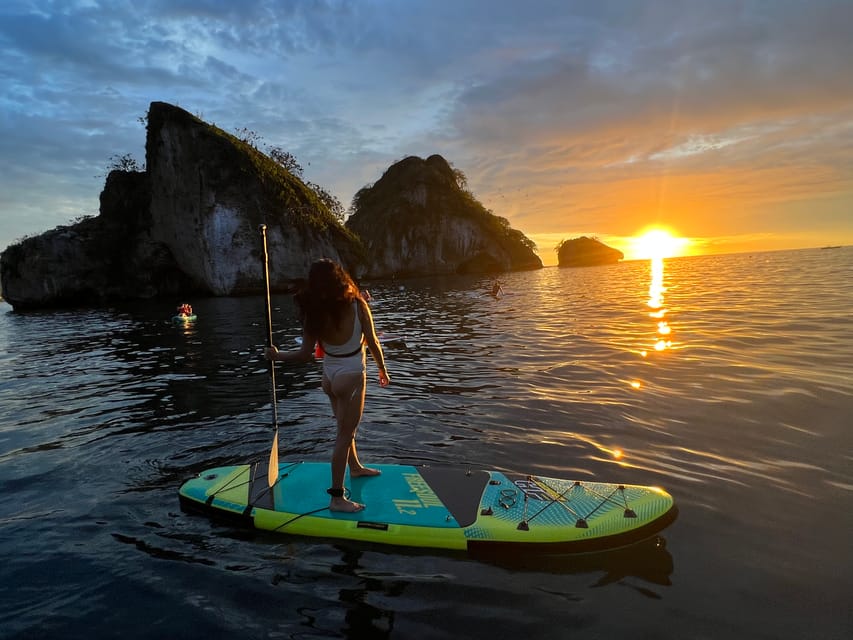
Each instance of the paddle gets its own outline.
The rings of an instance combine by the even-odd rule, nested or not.
[[[272,422],[275,433],[269,459],[268,476],[268,487],[273,487],[277,481],[279,476],[278,451],[278,424],[277,415],[275,374],[274,361],[270,360],[269,365],[271,389],[272,415]],[[271,305],[270,294],[268,256],[266,232],[266,225],[261,223],[260,228],[263,244],[264,272],[264,278],[266,294],[266,313],[267,347],[273,347]]]

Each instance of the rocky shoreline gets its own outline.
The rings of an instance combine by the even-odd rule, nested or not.
[[[466,177],[438,154],[424,159],[412,155],[390,166],[376,183],[357,192],[346,224],[315,185],[306,185],[290,168],[244,141],[168,103],[152,102],[148,114],[145,171],[110,171],[100,196],[100,214],[17,242],[0,253],[0,284],[7,303],[18,309],[106,304],[116,300],[197,295],[229,296],[263,292],[262,255],[258,227],[267,225],[271,289],[288,291],[318,257],[328,257],[339,261],[358,278],[416,277],[457,273],[492,273],[543,268],[533,243],[504,219],[487,210],[466,187]],[[588,260],[613,259],[613,249],[585,254]]]

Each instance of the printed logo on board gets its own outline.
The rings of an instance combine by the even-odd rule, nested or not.
[[[550,493],[533,480],[527,479],[518,479],[513,482],[528,498],[544,501],[550,501],[554,499],[554,496],[550,495]]]
[[[415,473],[411,474],[402,474],[414,496],[413,498],[403,499],[394,499],[393,502],[399,513],[409,515],[416,515],[418,510],[433,507],[445,508],[443,504],[438,497],[419,474]]]

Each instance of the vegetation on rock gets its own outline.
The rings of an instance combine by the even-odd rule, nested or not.
[[[392,165],[375,184],[366,186],[357,192],[353,200],[347,225],[361,237],[369,251],[378,275],[400,274],[425,275],[432,273],[475,272],[538,268],[543,265],[534,252],[536,245],[521,232],[512,228],[507,220],[486,209],[467,188],[467,180],[462,170],[454,169],[441,155],[432,155],[426,159],[410,156]]]

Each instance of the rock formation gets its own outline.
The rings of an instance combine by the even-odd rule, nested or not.
[[[11,245],[0,256],[3,295],[16,309],[79,304],[95,304],[111,300],[194,292],[226,296],[263,291],[262,245],[258,225],[266,223],[270,258],[270,278],[273,289],[285,288],[292,279],[303,276],[314,258],[333,257],[354,270],[364,257],[359,240],[335,219],[310,188],[254,147],[172,105],[154,101],[149,108],[145,172],[111,171],[102,193],[100,215]]]
[[[571,267],[594,266],[617,263],[624,258],[624,254],[620,251],[607,246],[595,239],[583,236],[578,238],[562,241],[556,249],[558,254],[558,267]]]
[[[193,289],[193,282],[178,269],[171,254],[163,244],[143,241],[150,196],[147,173],[112,171],[107,179],[105,188],[101,195],[101,214],[68,226],[63,226],[8,247],[0,257],[4,292],[9,303],[19,309],[53,306],[71,306],[132,297],[144,297]]]
[[[0,287],[7,302],[17,309],[100,304],[116,300],[165,296],[250,294],[263,292],[262,244],[258,225],[267,224],[271,288],[285,290],[319,257],[336,258],[358,278],[500,271],[542,268],[532,242],[503,219],[486,210],[465,187],[464,175],[436,154],[425,160],[410,157],[390,167],[374,186],[360,190],[354,201],[354,213],[344,227],[330,211],[316,191],[254,147],[172,105],[156,101],[149,106],[145,172],[112,171],[100,196],[100,214],[13,244],[0,254]]]
[[[486,210],[464,186],[466,180],[461,172],[453,170],[442,156],[433,155],[426,159],[410,156],[392,165],[376,183],[359,191],[353,200],[353,212],[345,225],[362,239],[368,254],[367,277],[416,276],[440,274],[493,272],[542,268],[541,259],[534,253],[534,244],[520,232],[509,227],[508,221]]]

